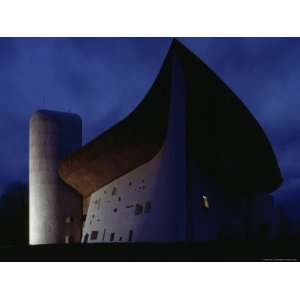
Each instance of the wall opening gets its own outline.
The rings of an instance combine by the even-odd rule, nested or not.
[[[91,236],[91,240],[97,240],[98,235],[98,231],[92,231]]]
[[[84,223],[86,219],[86,214],[83,214],[82,217],[82,222]]]
[[[203,194],[201,201],[201,208],[205,209],[209,209],[210,205],[209,207],[208,197],[204,195]]]
[[[73,222],[73,218],[69,216],[65,218],[65,223],[68,223],[66,224],[71,223]]]
[[[103,232],[102,241],[106,240],[105,239],[106,230],[105,228]]]
[[[84,237],[84,241],[82,242],[87,243],[89,238],[89,234],[87,232]]]
[[[139,204],[136,204],[135,211],[135,215],[139,215],[143,213],[143,206]]]
[[[114,241],[115,233],[111,233],[110,237],[110,241]]]
[[[113,187],[112,192],[112,196],[116,195],[117,191],[116,187]]]
[[[65,243],[68,244],[74,243],[74,237],[72,236],[66,235],[65,238]]]
[[[132,240],[133,234],[133,230],[130,230],[129,232],[129,236],[128,241],[131,242]]]

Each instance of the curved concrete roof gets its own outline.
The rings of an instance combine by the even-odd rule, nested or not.
[[[281,173],[271,146],[261,127],[240,100],[233,93],[200,59],[178,42],[174,41],[171,46],[158,76],[150,90],[143,100],[129,116],[104,133],[97,137],[63,162],[59,169],[59,173],[63,180],[74,188],[84,196],[88,196],[103,186],[150,160],[162,147],[166,134],[170,101],[172,54],[177,55],[183,64],[186,90],[187,120],[187,141],[189,149],[189,158],[209,176],[214,178],[230,191],[235,190],[241,193],[262,192],[270,192],[278,188],[282,181]]]
[[[169,103],[170,95],[170,81],[171,55],[169,54],[166,59],[156,80],[149,92],[142,101],[130,115],[107,131],[97,137],[63,162],[59,169],[59,173],[63,180],[70,185],[85,197],[117,178],[146,162],[152,159],[162,146],[165,138],[168,120]]]

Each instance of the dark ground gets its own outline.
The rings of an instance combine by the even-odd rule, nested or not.
[[[254,242],[248,243],[243,243],[234,241],[228,242],[188,243],[152,244],[148,243],[128,244],[121,243],[99,244],[83,244],[61,245],[18,246],[4,246],[0,247],[0,260],[3,261],[298,261],[300,258],[300,242],[295,240],[279,240],[263,244],[259,244]]]
[[[258,235],[260,234],[249,235],[246,239],[237,241],[238,240],[221,239],[217,241],[198,243],[167,243],[163,244],[139,243],[124,243],[52,245],[28,246],[28,185],[25,183],[15,183],[7,187],[6,191],[0,198],[0,261],[271,261],[297,261],[300,257],[300,232],[291,230],[290,226],[282,226],[277,239],[268,239],[266,235]]]

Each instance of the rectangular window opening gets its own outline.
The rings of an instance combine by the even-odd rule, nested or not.
[[[135,215],[139,215],[143,213],[143,206],[139,204],[136,204],[135,209]]]
[[[91,238],[89,239],[93,240],[97,240],[98,235],[98,231],[92,231],[91,236]]]
[[[106,240],[105,239],[106,230],[105,228],[103,232],[102,241]]]
[[[132,240],[133,234],[133,230],[130,230],[129,232],[129,236],[128,241],[131,242]]]
[[[110,237],[110,241],[113,241],[114,239],[115,233],[111,233]]]

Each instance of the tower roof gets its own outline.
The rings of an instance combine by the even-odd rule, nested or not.
[[[171,74],[173,54],[179,58],[183,66],[185,85],[187,120],[187,131],[188,158],[209,176],[213,178],[229,190],[237,190],[241,193],[258,192],[271,192],[280,186],[282,178],[273,150],[266,136],[256,120],[233,92],[197,57],[179,42],[174,40],[167,54],[160,71],[150,90],[134,111],[110,129],[98,136],[64,161],[59,168],[59,173],[63,180],[84,196],[87,196],[110,182],[152,159],[162,147],[166,136],[170,103]]]

